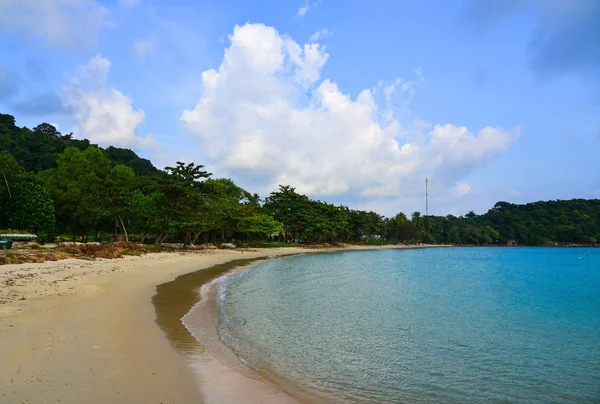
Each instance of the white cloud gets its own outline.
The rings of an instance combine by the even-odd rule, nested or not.
[[[132,43],[131,47],[131,51],[134,58],[138,60],[144,60],[148,56],[154,53],[156,49],[156,43],[152,41],[148,40],[137,40]]]
[[[460,183],[453,187],[453,192],[455,196],[459,197],[465,195],[469,193],[471,189],[470,185],[466,183]]]
[[[510,196],[515,198],[519,198],[521,196],[521,192],[519,191],[514,190],[510,192]]]
[[[317,31],[311,35],[310,40],[311,43],[317,42],[321,39],[324,39],[334,34],[330,31],[326,29],[322,29],[322,30]]]
[[[1,0],[0,5],[0,28],[9,32],[18,32],[30,35],[43,37],[51,44],[57,46],[89,46],[95,42],[98,31],[102,26],[107,24],[106,17],[108,10],[94,0]]]
[[[305,17],[309,10],[310,10],[320,3],[321,0],[316,0],[311,2],[310,0],[305,0],[304,4],[299,8],[296,14],[296,18],[301,18]]]
[[[308,2],[305,2],[303,6],[298,9],[297,13],[297,17],[301,18],[305,16],[309,9],[309,5]]]
[[[281,184],[290,184],[302,192],[315,196],[345,194],[376,198],[405,195],[421,188],[425,177],[430,178],[430,183],[449,192],[462,177],[504,151],[515,141],[519,134],[518,128],[510,132],[488,126],[475,133],[465,127],[453,125],[432,125],[415,117],[409,107],[418,85],[424,81],[418,70],[416,81],[398,79],[390,84],[381,82],[371,89],[365,89],[355,97],[343,93],[333,81],[327,79],[321,80],[321,71],[329,56],[319,44],[300,45],[271,27],[260,24],[247,24],[235,27],[219,69],[202,72],[203,91],[196,107],[183,112],[181,119],[195,138],[199,140],[209,164],[218,164],[222,174],[231,175],[243,186],[250,184],[258,191],[266,192]]]
[[[149,136],[144,138],[136,136],[136,130],[146,117],[143,110],[133,108],[131,99],[115,89],[108,86],[107,78],[111,64],[109,60],[96,54],[86,65],[78,67],[77,74],[63,90],[62,95],[63,101],[72,113],[72,118],[75,124],[74,133],[77,137],[88,139],[92,142],[104,145],[109,145],[130,147],[151,148],[155,147],[155,140]]]
[[[57,131],[61,131],[60,130],[59,124],[55,123],[50,123],[50,125],[52,125]]]

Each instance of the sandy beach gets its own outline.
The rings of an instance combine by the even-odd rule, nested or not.
[[[192,353],[175,346],[156,323],[157,315],[151,301],[157,286],[173,280],[179,276],[236,260],[315,252],[315,249],[282,248],[250,250],[213,250],[179,253],[164,253],[108,260],[89,261],[72,259],[52,262],[0,266],[0,339],[0,403],[105,403],[109,402],[130,403],[281,403],[297,401],[271,385],[250,377],[224,364],[206,349],[195,349]],[[190,367],[190,361],[203,366]]]

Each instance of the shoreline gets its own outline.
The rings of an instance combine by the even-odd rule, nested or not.
[[[272,260],[279,259],[300,255],[318,254],[319,252],[286,255],[258,260],[247,265],[236,267],[201,287],[202,300],[195,304],[181,320],[188,331],[195,339],[198,344],[208,351],[210,358],[206,355],[194,358],[189,364],[195,372],[200,374],[213,373],[211,378],[222,379],[225,375],[228,384],[232,383],[236,385],[235,393],[224,396],[220,390],[212,391],[212,386],[207,382],[200,384],[203,394],[210,396],[212,400],[205,403],[223,404],[246,402],[258,402],[266,404],[295,404],[319,402],[325,404],[332,404],[329,400],[311,391],[305,390],[290,381],[285,382],[268,373],[254,367],[239,356],[220,338],[218,330],[219,312],[217,305],[218,292],[222,282],[227,278],[236,275]],[[213,369],[207,368],[207,364],[211,367],[215,360],[222,366],[229,369],[215,373]],[[328,251],[322,253],[346,252],[344,251]],[[248,397],[252,397],[252,401],[246,401]]]
[[[235,260],[271,256],[378,248],[349,246],[322,250],[295,248],[244,250],[224,250],[177,253],[162,253],[108,260],[87,261],[74,259],[33,264],[0,265],[0,300],[8,302],[0,306],[0,355],[3,359],[0,369],[0,402],[31,402],[94,403],[117,402],[142,403],[158,402],[171,403],[201,403],[211,399],[198,386],[197,374],[190,372],[184,356],[172,345],[156,322],[156,313],[150,301],[155,294],[157,286],[171,281],[182,275],[196,272]],[[391,246],[391,248],[421,248],[425,246]]]
[[[186,347],[186,354],[189,358],[188,365],[196,377],[201,390],[205,404],[254,403],[273,404],[299,404],[303,402],[282,389],[278,385],[267,380],[257,371],[242,363],[240,359],[219,337],[217,327],[217,311],[216,302],[219,284],[226,278],[242,272],[272,259],[280,259],[286,256],[280,256],[271,258],[263,257],[245,265],[235,266],[218,277],[201,286],[201,300],[194,304],[181,319],[180,323],[195,343],[193,347]],[[223,390],[222,386],[235,386]]]
[[[223,280],[275,259],[284,259],[292,256],[354,251],[389,249],[384,247],[361,247],[355,248],[330,248],[322,250],[312,250],[258,258],[245,262],[239,261],[217,266],[214,276],[204,276],[204,283],[192,278],[201,278],[206,270],[183,275],[165,285],[159,285],[158,294],[152,299],[158,313],[161,305],[154,300],[160,292],[161,286],[183,294],[188,302],[185,306],[188,310],[182,315],[172,316],[182,320],[161,326],[173,345],[190,357],[188,364],[197,376],[206,403],[224,404],[245,402],[254,403],[293,404],[319,402],[326,404],[332,401],[311,391],[303,389],[289,380],[280,379],[276,376],[255,368],[250,364],[245,362],[218,336],[218,313],[217,300],[218,290]],[[230,389],[226,392],[221,388],[214,388],[220,383],[230,386],[235,385],[235,389]],[[392,246],[391,249],[417,249],[424,246]],[[194,292],[195,298],[194,303],[189,303],[188,292]],[[169,301],[169,291],[166,290],[160,300]]]

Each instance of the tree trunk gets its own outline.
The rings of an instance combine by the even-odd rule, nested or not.
[[[196,243],[201,233],[202,232],[195,232],[193,236],[193,239],[192,244],[196,245]]]
[[[4,173],[5,172],[2,172],[7,188],[9,196],[9,199],[12,199],[12,196],[10,188],[6,177]]]
[[[159,244],[163,242],[164,240],[168,235],[169,234],[168,231],[164,231],[160,233],[155,242],[155,244]]]
[[[125,242],[129,242],[128,235],[123,221],[120,215],[121,214],[117,214],[117,216],[121,224],[121,227],[123,231],[125,238]]]

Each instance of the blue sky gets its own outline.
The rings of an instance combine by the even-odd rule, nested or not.
[[[20,127],[47,122],[104,146],[111,144],[133,149],[162,167],[180,160],[204,164],[217,176],[227,176],[251,191],[265,196],[280,183],[291,184],[312,197],[387,214],[424,210],[424,178],[429,177],[431,214],[485,212],[498,200],[520,203],[549,199],[596,198],[600,196],[600,3],[595,0],[335,1],[321,1],[63,0],[28,1],[6,0],[0,4],[0,112],[14,114]]]

